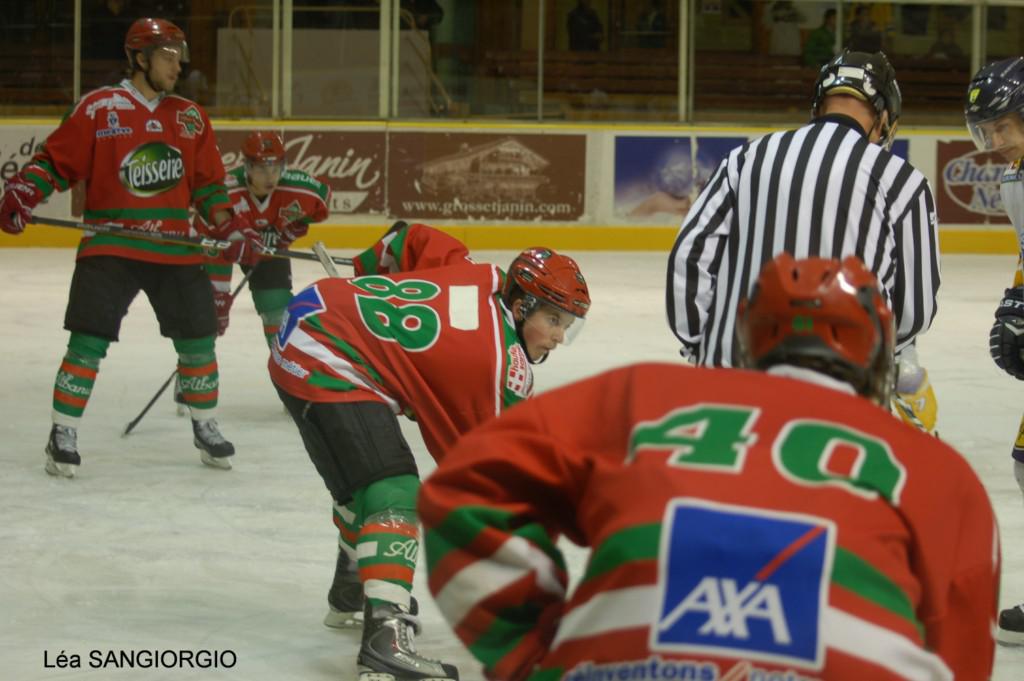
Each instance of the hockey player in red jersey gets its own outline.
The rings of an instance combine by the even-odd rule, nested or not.
[[[893,374],[893,318],[872,275],[854,255],[842,261],[781,255],[764,268],[748,303],[741,304],[737,328],[742,365],[764,372],[648,364],[622,368],[552,391],[513,409],[460,439],[422,487],[419,502],[431,592],[446,618],[492,679],[537,680],[655,679],[885,681],[899,679],[979,681],[991,676],[1000,561],[994,513],[976,474],[954,449],[887,413]],[[592,550],[578,585],[569,596],[566,564],[555,542],[560,534]]]
[[[25,167],[7,183],[0,204],[0,229],[19,234],[32,219],[32,210],[55,190],[62,191],[81,180],[86,183],[85,222],[112,222],[129,229],[180,236],[188,234],[190,205],[208,220],[212,237],[242,236],[228,251],[233,258],[261,245],[246,216],[232,213],[224,185],[224,171],[208,117],[196,103],[171,94],[188,53],[184,32],[167,20],[146,18],[135,21],[126,35],[125,50],[132,69],[131,77],[114,86],[100,88],[82,97]],[[53,424],[45,451],[48,474],[72,478],[81,462],[77,447],[77,428],[108,345],[118,339],[121,321],[137,292],[144,290],[156,314],[162,335],[171,339],[178,354],[179,382],[191,412],[194,442],[205,464],[228,469],[234,446],[221,435],[215,417],[218,392],[218,376],[214,345],[217,322],[209,281],[202,268],[203,255],[198,248],[102,234],[86,234],[80,242],[64,324],[71,333],[66,354],[56,377],[53,398]]]
[[[293,297],[271,351],[270,373],[284,403],[295,420],[308,453],[334,499],[340,549],[326,623],[330,626],[358,626],[357,610],[363,612],[365,624],[358,662],[362,674],[390,674],[399,679],[458,679],[454,666],[421,657],[411,645],[417,607],[410,595],[419,543],[415,507],[419,478],[412,452],[402,435],[395,415],[403,414],[415,420],[431,455],[440,462],[458,436],[532,394],[532,367],[581,328],[590,303],[587,285],[573,259],[541,247],[521,252],[506,273],[494,265],[472,262],[463,243],[427,226],[399,222],[372,248],[355,258],[356,279],[322,279]]]
[[[247,213],[268,248],[286,249],[297,239],[305,235],[311,223],[322,222],[329,214],[330,189],[327,184],[301,170],[285,168],[285,150],[281,137],[275,132],[255,131],[247,136],[242,148],[244,164],[227,173],[225,183],[234,211]],[[276,334],[285,309],[292,296],[291,288],[292,280],[290,259],[271,258],[251,250],[241,264],[244,273],[255,267],[248,283],[256,310],[262,319],[264,334],[269,346]],[[218,317],[218,335],[223,335],[228,325],[231,297],[232,260],[220,255],[207,261],[206,268],[213,285]]]

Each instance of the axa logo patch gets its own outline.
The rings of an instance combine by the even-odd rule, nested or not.
[[[829,520],[812,516],[721,504],[705,500],[682,498],[669,503],[662,527],[659,573],[660,596],[657,620],[651,628],[651,649],[657,651],[719,655],[788,664],[819,671],[824,663],[824,647],[820,626],[826,605],[835,545],[835,525]]]
[[[304,214],[301,206],[298,200],[294,200],[287,205],[280,208],[278,212],[279,217],[287,223],[300,219]]]

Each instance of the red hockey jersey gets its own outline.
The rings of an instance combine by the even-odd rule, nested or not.
[[[228,198],[223,184],[224,170],[207,114],[195,103],[172,94],[150,102],[126,79],[120,84],[95,90],[82,97],[25,168],[25,174],[46,196],[84,179],[86,186],[84,222],[112,222],[131,229],[182,236],[189,234],[190,205],[208,220],[215,210],[228,209]],[[202,262],[202,255],[198,247],[165,244],[113,235],[84,236],[77,256],[112,255],[151,262],[181,264]]]
[[[804,381],[745,371],[646,364],[616,370],[536,397],[462,438],[423,485],[419,501],[431,592],[448,621],[493,678],[589,681],[600,679],[803,680],[983,680],[991,675],[1000,560],[994,513],[977,476],[957,452],[861,398]],[[577,588],[568,595],[566,566],[554,540],[561,534],[592,551]]]
[[[381,242],[356,258],[356,279],[322,279],[296,295],[289,305],[268,360],[271,378],[281,389],[298,398],[317,402],[380,401],[416,420],[431,455],[438,460],[460,435],[531,394],[533,379],[525,351],[519,343],[511,315],[499,298],[505,274],[496,266],[471,262],[462,243],[422,224],[389,232]],[[401,267],[398,274],[377,274]]]
[[[325,183],[301,170],[285,169],[276,188],[261,200],[253,196],[247,187],[244,166],[240,166],[228,172],[224,181],[234,213],[248,213],[256,230],[278,229],[290,223],[299,222],[308,225],[325,220],[329,213],[330,187]],[[200,217],[196,232],[209,233],[208,223]],[[210,259],[215,262],[228,263],[225,259],[219,257]]]

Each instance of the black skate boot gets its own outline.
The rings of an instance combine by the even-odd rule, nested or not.
[[[193,419],[192,423],[194,435],[194,444],[200,451],[201,459],[203,463],[209,466],[222,469],[231,469],[230,457],[234,455],[235,451],[234,446],[221,435],[215,418],[199,421]]]
[[[458,672],[454,665],[423,657],[416,652],[413,638],[421,630],[416,616],[417,608],[414,600],[411,611],[399,605],[390,603],[373,607],[367,600],[364,615],[365,621],[362,642],[357,661],[361,681],[459,681]]]
[[[173,385],[173,399],[176,405],[176,412],[179,417],[183,417],[189,414],[189,410],[188,405],[184,397],[180,384],[176,378]]]
[[[77,449],[77,430],[73,427],[53,424],[45,449],[46,459],[45,469],[48,474],[59,477],[73,478],[77,467],[81,464],[81,459]]]
[[[1019,646],[1024,645],[1024,604],[1000,611],[998,621],[997,641],[1001,644]]]
[[[363,586],[359,578],[356,566],[345,551],[339,549],[333,582],[327,596],[329,610],[323,621],[327,627],[345,629],[362,628],[364,615],[363,611],[364,599]]]

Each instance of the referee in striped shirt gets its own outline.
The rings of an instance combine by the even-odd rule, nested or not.
[[[934,199],[926,177],[908,162],[889,152],[902,104],[894,70],[883,53],[845,52],[823,67],[815,87],[812,122],[798,129],[766,135],[734,149],[722,162],[686,216],[670,255],[667,280],[667,309],[670,326],[682,344],[682,355],[700,365],[731,366],[735,355],[735,313],[740,299],[749,295],[763,265],[785,250],[797,258],[859,256],[878,277],[897,320],[897,351],[911,355],[914,336],[928,328],[936,312],[936,294],[939,284],[939,259]]]

